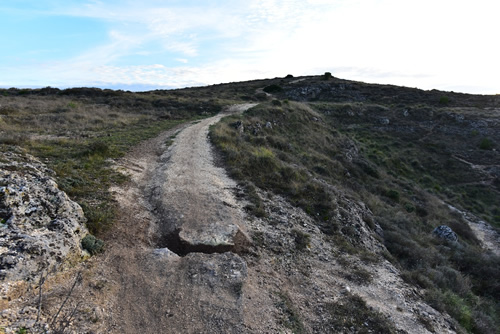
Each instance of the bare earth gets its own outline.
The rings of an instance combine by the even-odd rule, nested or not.
[[[168,150],[167,143],[180,129],[165,132],[160,136],[142,144],[121,161],[119,168],[132,176],[132,182],[125,188],[113,189],[120,208],[120,216],[112,231],[107,237],[108,249],[97,270],[110,276],[110,293],[115,295],[114,302],[108,306],[105,330],[115,333],[240,333],[244,331],[241,303],[243,281],[246,275],[246,263],[233,252],[207,254],[200,252],[190,253],[189,245],[207,253],[229,250],[246,241],[243,219],[244,214],[234,197],[232,190],[237,184],[228,178],[223,169],[215,167],[211,150],[207,138],[209,125],[218,121],[224,114],[184,127]],[[239,112],[253,105],[245,105],[232,108],[228,112]],[[169,244],[181,255],[187,255],[181,257],[166,248]]]
[[[90,260],[87,278],[91,282],[85,295],[98,310],[95,323],[86,327],[98,333],[291,333],[299,327],[304,333],[336,333],[326,306],[339,301],[351,293],[359,295],[374,309],[389,317],[401,333],[430,333],[429,327],[439,333],[454,333],[450,320],[422,302],[420,292],[404,283],[397,270],[386,260],[366,263],[335,248],[324,236],[303,211],[290,205],[281,197],[261,192],[268,218],[247,217],[243,209],[246,203],[236,199],[237,184],[227,176],[224,170],[215,166],[213,153],[207,137],[209,126],[220,120],[222,114],[196,123],[188,124],[167,132],[136,147],[117,167],[130,175],[132,180],[127,186],[113,189],[120,208],[119,218],[106,238],[107,252]],[[311,235],[310,246],[301,252],[296,249],[294,230]],[[348,275],[351,270],[365,270],[371,273],[371,281],[360,280]],[[254,105],[241,105],[230,108],[227,113],[242,112]],[[366,241],[374,244],[374,253],[382,250],[373,238]]]

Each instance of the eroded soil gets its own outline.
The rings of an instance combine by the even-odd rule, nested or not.
[[[234,197],[232,190],[237,185],[226,176],[224,170],[214,166],[212,153],[207,138],[209,125],[219,120],[224,114],[216,116],[169,131],[154,139],[142,144],[121,161],[119,167],[133,179],[127,187],[113,189],[120,208],[120,216],[113,229],[107,237],[108,248],[102,262],[96,265],[110,276],[109,284],[113,286],[114,302],[108,306],[109,315],[104,326],[107,331],[119,333],[224,333],[244,333],[242,301],[242,288],[247,272],[246,262],[232,251],[248,243],[244,226],[244,214]],[[228,112],[239,112],[252,105],[231,108]],[[167,148],[172,139],[174,144]]]
[[[88,264],[86,291],[87,304],[98,310],[94,323],[84,326],[94,332],[121,333],[354,333],[360,329],[339,327],[332,314],[332,307],[344,302],[349,295],[360,295],[372,310],[380,312],[402,333],[454,333],[450,319],[423,303],[419,291],[403,282],[397,269],[380,255],[384,248],[372,237],[366,236],[366,243],[373,245],[373,257],[367,261],[345,253],[323,234],[306,213],[288,203],[281,197],[261,191],[267,218],[248,217],[242,209],[246,203],[235,198],[237,184],[226,176],[224,170],[215,166],[213,154],[207,138],[208,127],[225,115],[219,115],[197,123],[183,125],[137,147],[116,167],[131,175],[131,181],[127,186],[113,189],[120,208],[117,222],[106,237],[107,248],[104,254],[92,258]],[[310,236],[306,247],[298,247],[297,238],[301,233]],[[228,111],[240,112],[251,106],[243,105]]]

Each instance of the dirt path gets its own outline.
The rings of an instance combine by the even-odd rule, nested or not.
[[[469,212],[462,211],[450,204],[443,202],[446,205],[453,211],[459,213],[468,224],[478,239],[481,243],[484,249],[490,251],[496,255],[500,257],[500,234],[490,225],[476,216]]]
[[[167,247],[181,256],[194,251],[208,253],[231,251],[236,251],[245,244],[247,239],[243,222],[244,215],[233,195],[234,190],[237,186],[236,182],[228,178],[224,170],[215,166],[211,146],[207,139],[209,126],[219,121],[224,116],[221,114],[192,125],[180,132],[174,143],[160,158],[161,163],[151,181],[150,201],[155,206],[161,219],[169,223],[157,224],[158,230],[154,233],[160,238],[156,241],[158,247]],[[233,107],[230,112],[237,112],[254,105],[249,104]]]
[[[176,128],[138,146],[121,161],[119,168],[132,176],[127,187],[113,189],[120,207],[118,220],[106,239],[108,247],[104,254],[93,259],[91,294],[93,304],[102,307],[93,331],[100,333],[236,333],[339,333],[330,311],[331,305],[344,302],[352,294],[361,295],[369,306],[389,316],[401,333],[428,333],[416,316],[424,316],[437,333],[453,333],[445,319],[420,300],[413,288],[404,283],[395,269],[386,261],[366,265],[353,257],[342,254],[315,225],[310,216],[280,197],[262,191],[260,195],[265,204],[266,218],[246,217],[242,208],[244,203],[234,198],[235,182],[228,178],[224,170],[215,166],[212,151],[207,136],[209,126],[220,120],[223,114]],[[365,268],[374,276],[372,284],[352,277],[349,271],[362,272]],[[309,235],[310,243],[306,249],[297,250],[297,234]],[[227,112],[242,112],[253,105],[238,105]],[[254,244],[241,254],[251,234]]]
[[[225,175],[224,170],[214,166],[212,152],[207,137],[209,126],[225,115],[221,114],[213,117],[176,128],[138,146],[120,162],[119,168],[132,177],[128,187],[112,189],[119,204],[119,218],[113,229],[106,237],[108,248],[95,271],[106,278],[108,290],[102,302],[106,304],[107,314],[103,330],[113,333],[244,333],[241,299],[243,281],[246,276],[246,263],[237,255],[230,252],[222,254],[217,252],[231,250],[245,240],[243,214],[230,190],[237,185]],[[240,105],[229,109],[229,113],[240,112],[254,105]],[[175,137],[174,143],[167,149],[167,144]]]

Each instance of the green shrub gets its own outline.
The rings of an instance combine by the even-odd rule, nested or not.
[[[448,105],[450,101],[450,98],[447,96],[441,96],[439,100],[439,104],[442,105]]]
[[[112,204],[104,204],[98,205],[85,203],[81,203],[82,208],[87,219],[86,225],[91,233],[99,234],[111,226],[112,223],[115,216],[115,206]]]
[[[400,198],[400,195],[398,191],[393,189],[385,189],[382,194],[386,197],[390,198],[391,199],[396,202],[398,202]]]
[[[407,203],[404,203],[405,210],[409,213],[411,213],[415,211],[415,207],[409,202],[405,202]]]
[[[109,148],[108,144],[100,140],[96,140],[98,141],[91,142],[88,147],[88,154],[93,154],[104,155],[108,153],[109,152]]]
[[[472,311],[467,302],[462,298],[449,291],[444,294],[444,302],[446,306],[446,311],[454,318],[460,323],[460,325],[470,332],[472,331],[473,325]]]
[[[82,246],[83,249],[87,250],[90,254],[94,255],[101,252],[103,249],[104,245],[104,241],[101,240],[90,234],[89,234],[83,238],[81,242]]]
[[[263,89],[264,91],[265,92],[270,94],[275,93],[281,92],[284,89],[281,86],[274,84],[267,86]]]
[[[483,138],[480,143],[479,146],[480,149],[485,150],[490,150],[494,147],[493,142],[491,139],[487,138]]]
[[[297,229],[292,229],[292,233],[294,237],[296,249],[300,251],[304,250],[310,247],[310,242],[311,238],[309,234],[303,232]]]
[[[277,171],[279,167],[279,163],[274,154],[271,150],[265,147],[260,146],[254,149],[250,158],[250,163],[254,168],[263,169],[269,172],[267,173]],[[255,172],[259,172],[256,169]]]

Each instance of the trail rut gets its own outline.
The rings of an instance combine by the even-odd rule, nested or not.
[[[228,177],[223,169],[215,166],[211,147],[207,139],[209,126],[219,121],[222,114],[192,125],[178,134],[174,143],[160,158],[161,163],[152,180],[150,201],[155,207],[159,221],[156,234],[159,238],[155,241],[158,247],[167,247],[181,256],[191,252],[220,253],[227,251],[238,251],[248,243],[243,222],[244,214],[233,194],[233,190],[238,184]],[[233,113],[253,105],[245,105],[232,108]]]
[[[246,264],[237,254],[230,252],[218,254],[227,251],[235,251],[247,242],[244,225],[244,214],[231,191],[237,184],[227,177],[223,169],[215,167],[211,149],[207,136],[209,127],[226,114],[219,115],[173,129],[136,147],[117,167],[132,177],[128,187],[112,189],[119,206],[119,218],[111,232],[106,236],[108,248],[99,270],[106,273],[113,283],[115,299],[110,306],[105,330],[114,333],[245,333],[241,303],[242,288],[247,272]],[[254,105],[237,105],[229,109],[227,113],[242,112]],[[173,144],[169,148],[166,144],[175,137]]]
[[[102,294],[94,294],[93,303],[102,305],[104,317],[99,321],[97,333],[290,333],[293,328],[302,328],[304,333],[336,333],[328,307],[353,293],[362,296],[369,306],[391,318],[400,333],[428,333],[416,315],[424,315],[437,333],[454,333],[447,319],[421,301],[417,291],[403,282],[395,268],[385,260],[367,265],[337,249],[313,222],[311,217],[279,196],[264,192],[259,195],[265,204],[266,218],[246,217],[242,208],[244,202],[236,200],[233,194],[237,184],[228,177],[224,170],[215,166],[213,154],[207,138],[209,126],[222,119],[222,114],[201,121],[180,126],[136,147],[117,167],[132,176],[128,186],[113,189],[119,208],[119,218],[106,238],[108,249],[94,261],[93,280],[104,280]],[[375,285],[346,278],[346,272],[359,266],[373,273]],[[297,251],[295,235],[299,232],[310,236],[308,249]],[[228,109],[228,113],[241,112],[254,105],[245,104]],[[259,245],[250,245],[246,230]],[[373,252],[381,250],[374,243]]]

